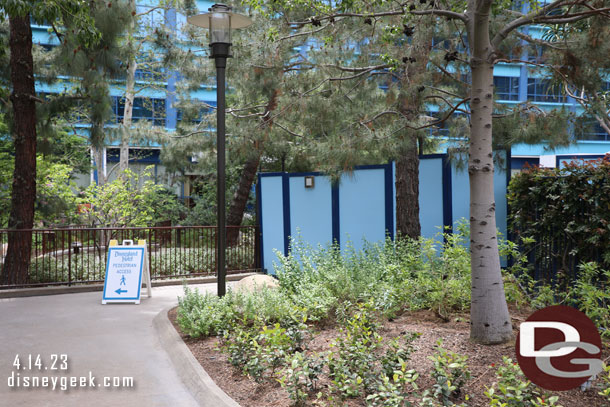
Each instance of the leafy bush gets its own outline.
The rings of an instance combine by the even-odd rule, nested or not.
[[[553,268],[569,273],[575,272],[577,264],[585,262],[596,261],[604,268],[610,268],[610,188],[610,159],[608,155],[605,159],[585,162],[569,163],[562,169],[536,168],[528,168],[512,178],[508,190],[508,198],[511,209],[509,224],[519,243],[526,252],[531,252],[540,269],[547,272],[543,277],[549,282],[555,277],[547,273]]]
[[[163,276],[182,275],[194,273],[213,273],[216,269],[216,251],[212,248],[187,248],[180,247],[176,248],[165,248],[151,253],[151,268],[155,273],[155,275]],[[252,269],[253,251],[247,250],[240,246],[226,248],[226,266],[228,270],[237,270]]]
[[[559,396],[550,396],[544,393],[535,385],[526,379],[518,364],[507,357],[503,357],[503,364],[497,367],[496,374],[497,381],[483,393],[489,398],[490,406],[495,407],[513,406],[516,407],[525,407],[560,406],[557,402]]]
[[[224,297],[220,298],[214,294],[204,293],[185,287],[185,295],[179,298],[178,318],[177,320],[181,329],[190,336],[195,337],[223,334],[227,330],[235,328],[238,321],[240,325],[250,327],[254,325],[260,328],[265,324],[281,323],[287,329],[307,319],[299,309],[294,306],[287,297],[281,294],[278,290],[265,288],[255,293],[243,293],[230,290]]]
[[[317,399],[325,397],[329,405],[340,405],[350,398],[357,398],[370,406],[399,406],[418,402],[422,407],[465,406],[469,397],[462,391],[470,376],[465,357],[444,349],[440,342],[433,357],[432,386],[419,394],[416,381],[419,375],[408,363],[417,333],[383,342],[379,328],[384,318],[392,318],[403,310],[431,309],[446,320],[451,313],[467,309],[470,298],[469,252],[465,244],[468,239],[468,230],[459,225],[453,235],[444,234],[444,243],[428,239],[388,241],[383,244],[367,244],[359,251],[349,248],[341,253],[336,246],[312,248],[295,239],[289,256],[280,258],[278,273],[280,287],[247,294],[230,292],[222,298],[187,290],[180,302],[178,323],[191,336],[218,335],[222,336],[222,349],[228,354],[230,362],[244,374],[258,381],[277,380],[287,392],[295,405],[304,405],[318,390]],[[500,247],[503,255],[514,255],[513,267],[504,272],[508,295],[517,304],[524,305],[523,294],[534,304],[551,304],[561,302],[580,308],[593,318],[606,336],[609,294],[595,284],[595,277],[605,272],[594,264],[583,264],[579,282],[563,293],[550,286],[537,284],[526,271],[526,259],[512,242],[503,242]],[[498,370],[496,383],[485,392],[492,406],[556,406],[557,398],[547,396],[525,379],[519,368],[506,358],[504,364]],[[320,354],[310,353],[306,345],[312,330],[326,319],[339,325],[339,336],[332,341],[331,351]],[[322,393],[317,384],[322,378],[331,382]],[[607,383],[600,394],[608,395]]]
[[[281,326],[279,322],[270,326],[262,323],[258,316],[252,326],[245,326],[240,324],[224,331],[223,336],[223,349],[229,356],[229,360],[232,365],[241,369],[244,374],[250,376],[258,383],[277,376],[277,370],[285,365],[287,359],[297,351],[302,350],[304,336],[303,332],[308,328],[304,324],[294,320],[286,323],[286,327]]]
[[[286,362],[287,367],[282,372],[281,376],[278,380],[282,387],[287,390],[291,399],[296,406],[303,405],[307,398],[309,393],[317,391],[317,383],[322,373],[324,362],[323,358],[316,355],[308,356],[301,352],[296,352],[291,356],[287,357]]]
[[[152,165],[139,175],[128,169],[117,179],[102,185],[91,184],[77,201],[83,205],[83,222],[92,226],[111,227],[137,227],[152,226],[160,220],[177,220],[182,208],[174,194],[152,180]]]
[[[81,281],[99,281],[105,279],[105,265],[106,259],[90,253],[81,255],[86,257],[76,262],[75,256],[72,257],[70,267],[68,267],[69,260],[67,255],[57,257],[52,259],[48,257],[46,259],[38,258],[31,262],[29,270],[29,282],[33,284],[39,283],[56,282]]]
[[[444,233],[440,237],[446,242],[440,245],[437,240],[423,238],[419,241],[404,239],[394,241],[387,239],[384,244],[365,243],[364,248],[358,252],[349,246],[342,253],[337,246],[312,248],[298,238],[292,241],[290,255],[285,257],[278,253],[280,263],[276,269],[282,290],[309,313],[312,319],[322,319],[344,302],[357,303],[373,300],[375,309],[382,311],[385,315],[391,317],[405,309],[415,310],[426,308],[435,310],[439,316],[447,319],[450,313],[467,309],[469,305],[470,281],[469,252],[464,243],[468,240],[468,230],[460,226],[455,234]]]
[[[512,280],[529,300],[530,305],[534,308],[543,308],[547,306],[562,304],[576,308],[583,312],[595,323],[603,338],[610,338],[610,292],[605,281],[610,281],[610,270],[601,270],[597,263],[592,262],[579,265],[579,274],[577,279],[569,285],[554,285],[536,282],[526,272],[517,276],[511,275]],[[599,276],[603,276],[601,284]]]
[[[71,281],[99,281],[105,279],[106,255],[104,251],[93,250],[89,247],[81,249],[78,255],[73,254],[69,257],[66,249],[52,253],[48,253],[44,256],[32,260],[29,271],[30,277],[30,283],[69,282],[69,274],[71,269]],[[182,276],[192,274],[214,273],[216,266],[216,255],[213,249],[203,248],[184,248],[167,248],[157,251],[153,251],[150,255],[150,261],[151,277],[163,277]],[[233,270],[250,269],[253,256],[251,252],[240,246],[227,248],[227,270]]]
[[[599,393],[601,395],[605,397],[606,397],[607,401],[610,401],[610,365],[604,365],[604,370],[601,374],[601,381],[600,385],[601,389]]]
[[[603,275],[608,283],[610,281],[610,270],[600,270],[599,266],[594,262],[579,265],[580,272],[578,280],[569,288],[566,291],[557,293],[558,295],[566,305],[574,307],[585,313],[596,325],[603,337],[610,338],[610,292],[604,284],[599,284],[598,276]]]
[[[340,330],[340,336],[330,344],[332,349],[327,358],[331,382],[330,391],[339,394],[342,399],[361,395],[373,391],[378,376],[372,367],[375,363],[376,358],[375,351],[380,345],[382,338],[377,332],[378,324],[373,314],[374,310],[369,302],[358,306],[353,315],[344,321],[344,325]]]
[[[436,354],[428,358],[433,361],[433,368],[431,375],[435,381],[432,391],[428,390],[424,391],[423,400],[424,404],[433,405],[437,399],[443,406],[450,406],[454,405],[454,401],[461,397],[462,388],[470,377],[470,373],[466,363],[467,357],[458,354],[447,350],[442,347],[442,340],[438,340],[436,347]]]
[[[221,298],[214,294],[207,293],[201,294],[197,289],[192,290],[186,286],[184,288],[184,296],[178,298],[179,304],[177,314],[177,321],[182,331],[194,338],[204,336],[218,334],[232,325],[234,320],[238,318],[237,314],[232,306],[233,293],[230,292],[225,296]]]

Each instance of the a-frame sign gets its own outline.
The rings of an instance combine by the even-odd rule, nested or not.
[[[148,261],[146,241],[141,239],[136,246],[131,240],[124,240],[122,245],[118,245],[116,240],[111,240],[109,247],[107,261],[102,304],[113,303],[127,303],[132,302],[136,304],[140,303],[142,284],[146,285],[148,297],[151,297],[151,286],[150,271]]]

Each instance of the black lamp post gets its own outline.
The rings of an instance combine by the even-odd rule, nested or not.
[[[244,28],[253,23],[248,17],[233,13],[231,7],[223,4],[213,4],[208,13],[192,16],[187,18],[188,23],[201,27],[209,29],[210,44],[211,52],[210,58],[215,59],[217,84],[217,230],[217,265],[218,295],[223,297],[226,292],[226,213],[225,193],[226,187],[225,176],[225,77],[226,59],[232,57],[230,53],[231,39],[231,29]]]

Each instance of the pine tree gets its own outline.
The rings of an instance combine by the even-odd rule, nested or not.
[[[87,11],[99,36],[99,40],[94,43],[83,43],[81,36],[74,34],[71,22],[66,22],[64,36],[60,50],[67,72],[79,82],[75,93],[82,98],[80,115],[85,118],[84,122],[89,125],[89,139],[94,159],[99,184],[103,184],[107,181],[108,173],[104,167],[104,150],[109,134],[107,123],[112,119],[112,110],[110,94],[110,85],[112,80],[118,78],[120,74],[119,56],[121,55],[120,40],[131,18],[131,9],[127,2],[91,2]]]
[[[610,70],[610,60],[606,57],[610,52],[610,19],[606,13],[569,25],[553,25],[549,26],[543,38],[536,39],[526,36],[526,40],[534,45],[545,48],[546,65],[554,68],[545,72],[550,75],[556,85],[577,102],[584,110],[584,120],[589,119],[600,126],[606,134],[610,136],[610,84],[606,73]]]
[[[240,226],[261,157],[272,157],[273,144],[278,140],[278,132],[285,134],[283,129],[274,127],[274,118],[280,105],[279,100],[284,88],[283,81],[290,68],[283,65],[292,51],[289,44],[274,44],[267,35],[273,21],[260,19],[242,35],[235,33],[232,50],[235,58],[229,61],[227,70],[228,96],[227,101],[229,165],[241,167],[228,210],[227,226]],[[169,168],[184,173],[213,174],[215,169],[213,161],[215,146],[210,128],[215,126],[215,109],[200,101],[192,100],[191,95],[204,84],[212,85],[211,80],[214,76],[213,65],[204,56],[191,55],[190,50],[178,49],[175,53],[183,55],[172,57],[180,60],[182,81],[179,90],[178,106],[182,114],[182,120],[178,125],[176,135],[169,135],[163,153],[163,160]],[[190,28],[191,48],[207,49],[206,39],[202,30]],[[235,244],[238,236],[238,228],[230,228],[227,237],[229,245]],[[185,169],[184,163],[191,157],[197,157],[197,164]],[[201,113],[208,110],[208,114]]]
[[[36,97],[33,57],[32,52],[32,34],[29,17],[41,22],[45,20],[66,20],[68,15],[75,24],[75,32],[88,42],[94,42],[96,36],[84,11],[80,1],[65,0],[60,2],[42,1],[33,3],[28,1],[8,1],[0,3],[4,13],[8,15],[10,28],[10,72],[12,91],[10,98],[13,112],[13,127],[15,151],[15,160],[12,190],[11,212],[9,218],[9,229],[23,229],[28,230],[33,227],[34,211],[34,204],[36,193],[36,108],[35,103],[40,100]],[[9,233],[8,248],[0,280],[5,284],[23,284],[27,282],[32,240],[30,231]]]
[[[133,126],[133,109],[136,95],[145,90],[154,90],[167,92],[165,84],[169,82],[170,77],[176,75],[180,67],[176,62],[176,54],[172,50],[182,46],[179,39],[180,35],[172,25],[172,22],[167,21],[169,15],[175,15],[179,2],[174,0],[162,0],[153,5],[137,9],[135,0],[128,0],[127,5],[129,12],[128,22],[120,45],[122,78],[125,82],[123,117],[118,129],[120,143],[119,166],[119,172],[123,173],[129,166],[129,147],[132,140],[137,139],[158,139],[165,128],[156,128],[153,132],[148,125]],[[143,73],[136,83],[136,74],[139,69]],[[144,105],[152,102],[144,100]],[[155,21],[154,25],[148,22]],[[158,23],[164,20],[164,24]]]
[[[470,88],[470,96],[445,90],[427,96],[444,102],[450,111],[462,111],[469,115],[469,154],[468,169],[470,181],[470,211],[472,291],[471,314],[471,336],[474,341],[485,343],[498,343],[508,341],[512,334],[512,326],[505,299],[497,244],[493,179],[494,168],[492,146],[494,108],[493,69],[495,64],[506,59],[502,54],[503,48],[512,38],[520,36],[519,28],[534,24],[570,24],[608,12],[606,1],[582,1],[558,0],[544,4],[532,1],[530,10],[524,13],[510,9],[512,3],[507,1],[469,0],[442,2],[346,2],[334,3],[303,1],[280,2],[276,1],[266,4],[275,13],[284,12],[289,25],[302,33],[326,29],[331,30],[334,25],[350,19],[362,19],[375,29],[386,19],[396,15],[402,17],[404,29],[410,29],[412,21],[419,16],[432,16],[432,26],[444,26],[446,21],[450,22],[451,30],[446,29],[447,39],[455,44],[462,43],[461,49],[448,49],[444,58],[446,62],[458,61],[463,56],[466,61]],[[440,65],[431,59],[429,69],[456,83],[464,82],[463,75],[446,64]],[[259,8],[265,3],[261,1],[252,3]],[[388,62],[396,65],[396,60],[389,57]],[[425,82],[416,85],[426,88]],[[470,110],[462,109],[467,104]]]

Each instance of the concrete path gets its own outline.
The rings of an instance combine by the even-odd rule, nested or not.
[[[186,407],[201,405],[180,379],[177,369],[162,346],[152,322],[161,311],[177,304],[177,297],[184,292],[181,286],[154,287],[152,298],[143,297],[140,305],[128,304],[101,305],[102,292],[95,292],[35,297],[0,299],[0,406],[148,406],[169,406]],[[39,377],[39,388],[25,387],[25,377]],[[215,283],[192,287],[215,292]],[[129,379],[123,384],[124,377],[133,378],[134,386],[128,387]],[[13,365],[18,354],[21,366],[19,370]],[[35,362],[39,355],[42,364],[40,369]],[[71,387],[71,380],[76,380],[77,387]],[[67,362],[60,356],[67,355]]]

